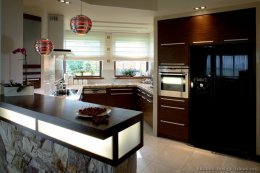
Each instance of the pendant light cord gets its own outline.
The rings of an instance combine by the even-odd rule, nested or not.
[[[81,1],[81,16],[82,14],[82,0]]]

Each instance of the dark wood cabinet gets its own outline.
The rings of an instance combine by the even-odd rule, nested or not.
[[[135,88],[127,87],[125,88],[107,88],[107,105],[115,107],[130,109],[135,109]]]
[[[238,10],[227,12],[217,13],[187,17],[171,19],[163,20],[158,21],[158,61],[160,66],[164,63],[171,63],[179,65],[188,65],[189,55],[189,46],[196,44],[218,44],[235,42],[240,41],[251,41],[253,44],[255,41],[255,35],[256,23],[255,8],[247,9]]]
[[[158,104],[158,136],[165,137],[185,142],[188,142],[189,130],[189,114],[188,99],[179,98],[167,97],[159,97]]]
[[[158,46],[158,59],[159,65],[167,64],[178,65],[188,65],[189,57],[189,47],[187,44],[169,43],[167,44],[162,44]]]
[[[189,39],[190,22],[190,18],[188,17],[183,17],[185,18],[181,18],[162,20],[158,21],[158,42],[160,46],[160,44],[175,43],[187,43]]]
[[[187,18],[181,18],[165,20],[158,21],[158,61],[159,65],[163,65],[164,63],[168,64],[169,63],[173,63],[173,65],[188,65],[189,54],[188,43],[187,45],[189,38],[190,20],[187,16]]]
[[[107,99],[106,88],[83,88],[82,94],[81,97],[81,101],[93,103],[104,105],[107,105]]]
[[[255,9],[250,8],[252,9],[246,9],[227,12],[213,14],[220,21],[217,26],[218,32],[218,38],[215,39],[219,42],[224,42],[241,41],[239,40],[246,41],[253,41],[254,43],[255,37],[256,21],[256,17],[255,13],[256,13]]]
[[[153,96],[149,93],[141,89],[137,88],[136,96],[137,104],[136,106],[137,110],[142,111],[144,114],[144,121],[152,127],[153,127]]]
[[[189,38],[188,40],[189,44],[197,44],[205,42],[216,41],[217,38],[218,40],[219,34],[218,29],[221,22],[221,19],[220,19],[214,15],[201,15],[199,16],[194,16],[190,17],[189,24],[190,22]]]

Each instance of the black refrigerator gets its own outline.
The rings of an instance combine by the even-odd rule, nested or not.
[[[190,143],[195,146],[219,152],[248,157],[255,154],[256,146],[256,103],[255,72],[255,59],[254,48],[246,43],[235,44],[215,45],[196,45],[190,47],[190,78],[191,82],[190,89]]]

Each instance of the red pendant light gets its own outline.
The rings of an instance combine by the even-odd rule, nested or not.
[[[42,40],[37,40],[35,44],[35,50],[41,55],[48,55],[53,51],[54,47],[53,43],[49,40],[47,39],[40,39]]]
[[[84,35],[88,33],[91,29],[92,25],[92,22],[90,18],[84,15],[82,15],[82,0],[81,1],[81,15],[78,15],[72,18],[70,22],[71,30],[75,33],[80,35]]]

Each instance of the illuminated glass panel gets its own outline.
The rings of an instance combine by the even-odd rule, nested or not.
[[[33,130],[36,130],[36,119],[19,113],[9,110],[2,108],[0,108],[0,115],[1,117],[6,119],[23,126]]]
[[[118,155],[119,159],[131,150],[141,143],[141,123],[139,122],[125,129],[120,132],[119,131],[118,138],[119,147],[118,152],[119,152]]]
[[[38,131],[46,135],[54,138],[74,146],[78,147],[82,149],[93,153],[107,158],[112,160],[112,137],[110,137],[104,140],[100,139],[84,134],[65,128],[49,123],[39,120],[38,121]]]

